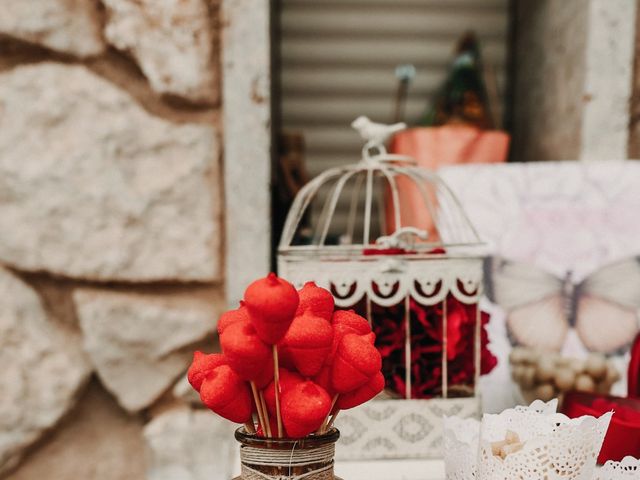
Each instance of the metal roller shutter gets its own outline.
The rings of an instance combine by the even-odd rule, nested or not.
[[[312,176],[328,168],[357,160],[361,141],[348,124],[358,115],[365,114],[375,121],[388,122],[392,121],[394,96],[397,86],[394,70],[397,65],[409,63],[416,67],[417,72],[410,89],[406,112],[407,121],[416,120],[426,109],[430,98],[445,77],[456,42],[465,31],[472,30],[480,37],[484,61],[494,69],[499,89],[504,92],[508,22],[508,0],[281,0],[280,23],[280,57],[281,65],[280,80],[282,129],[304,132],[306,144],[306,162]]]

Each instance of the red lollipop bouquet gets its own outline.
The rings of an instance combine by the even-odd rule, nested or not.
[[[384,387],[381,355],[374,346],[375,337],[368,322],[353,312],[335,311],[332,293],[309,282],[299,292],[289,283],[273,274],[249,284],[239,308],[225,313],[219,318],[218,331],[223,354],[207,354],[196,352],[188,373],[188,379],[194,389],[199,392],[202,403],[219,415],[233,422],[245,425],[247,431],[263,437],[302,438],[315,433],[325,433],[331,426],[339,410],[353,408],[375,397]]]

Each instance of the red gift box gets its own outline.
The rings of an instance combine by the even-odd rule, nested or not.
[[[637,336],[631,351],[631,357],[628,374],[628,398],[584,392],[568,392],[563,400],[562,413],[572,418],[587,415],[598,417],[607,412],[614,411],[613,415],[598,458],[598,463],[603,464],[608,460],[619,461],[626,456],[640,458],[640,335]]]

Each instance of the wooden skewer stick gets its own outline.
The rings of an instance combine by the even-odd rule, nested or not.
[[[266,429],[265,433],[267,437],[272,437],[271,425],[268,410],[266,406],[266,402],[264,398],[264,394],[261,390],[259,393],[261,405],[263,412],[265,420],[266,425]]]
[[[264,417],[262,412],[262,408],[257,388],[255,382],[251,381],[250,383],[253,396],[257,411],[259,423],[262,429],[263,434],[266,434],[267,431],[265,425]]]
[[[249,434],[254,434],[256,433],[254,424],[253,423],[253,418],[250,422],[246,422],[245,424],[245,428]]]
[[[322,434],[326,432],[328,427],[327,427],[331,413],[337,401],[339,394],[335,394],[333,398],[330,410],[318,431],[315,433]]]
[[[283,434],[282,420],[281,416],[280,403],[280,398],[279,369],[279,364],[277,347],[274,343],[273,348],[274,374],[275,396],[276,408],[276,412],[278,432],[278,438],[282,438]]]
[[[340,411],[341,410],[337,410],[333,415],[327,427],[327,430],[331,429],[334,423],[334,422],[338,415]]]

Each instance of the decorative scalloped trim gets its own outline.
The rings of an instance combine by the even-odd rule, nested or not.
[[[300,289],[308,280],[314,280],[319,286],[329,289],[333,292],[337,306],[343,308],[356,304],[366,296],[373,302],[384,307],[388,307],[400,304],[405,297],[410,296],[419,303],[426,306],[435,305],[444,301],[448,294],[465,304],[478,303],[482,292],[482,259],[457,259],[447,258],[432,260],[397,258],[392,257],[380,258],[363,257],[347,261],[289,260],[281,257],[280,274]]]
[[[572,419],[560,414],[541,415],[539,414],[519,416],[513,411],[507,411],[505,415],[485,416],[482,421],[478,473],[484,478],[523,478],[557,480],[576,480],[591,477],[595,471],[596,459],[599,452],[611,418],[611,411],[598,418],[588,416]],[[492,455],[491,442],[485,435],[489,429],[493,440],[508,429],[516,431],[524,442],[523,449],[508,456],[503,460]],[[491,417],[492,426],[486,424],[487,417]]]
[[[611,461],[607,461],[604,465],[598,472],[593,480],[628,480],[640,478],[640,459],[636,459],[630,456],[628,456],[617,462]]]

